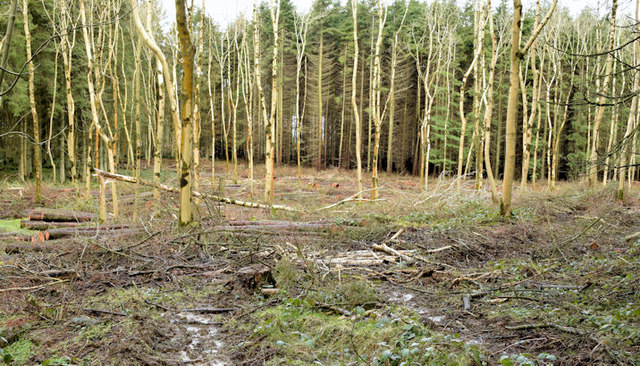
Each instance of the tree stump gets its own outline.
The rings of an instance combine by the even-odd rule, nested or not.
[[[236,280],[237,284],[236,288],[244,288],[253,291],[265,285],[270,285],[275,286],[275,280],[269,267],[261,264],[255,264],[240,269],[237,273],[237,278]]]

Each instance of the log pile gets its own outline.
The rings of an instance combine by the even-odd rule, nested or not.
[[[91,222],[98,216],[95,213],[47,208],[36,208],[26,212],[27,219],[20,221],[21,228],[39,232],[32,234],[21,232],[0,233],[0,240],[25,241],[37,243],[47,241],[79,236],[116,235],[125,235],[139,233],[139,229],[123,225],[98,226]]]
[[[91,221],[96,218],[96,214],[87,212],[76,211],[46,208],[31,209],[28,216],[30,221],[60,222],[71,223],[79,223]]]

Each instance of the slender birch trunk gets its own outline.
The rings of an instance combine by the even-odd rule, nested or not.
[[[597,103],[598,106],[593,126],[591,150],[590,158],[589,183],[590,186],[594,186],[597,182],[597,175],[599,166],[598,157],[599,133],[600,125],[604,116],[605,109],[606,95],[610,87],[612,76],[613,61],[614,57],[613,51],[614,47],[616,27],[617,0],[613,0],[612,3],[610,32],[609,35],[609,44],[605,67],[605,74],[602,88],[599,92],[599,95]]]

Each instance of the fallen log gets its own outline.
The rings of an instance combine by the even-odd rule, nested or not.
[[[1,233],[0,236],[0,240],[4,240],[23,241],[31,241],[32,237],[31,235],[25,235],[24,233],[18,232],[10,232],[6,233]]]
[[[178,311],[181,312],[200,313],[203,314],[219,314],[231,312],[239,310],[238,308],[195,308],[191,309],[182,309]]]
[[[278,226],[282,225],[301,226],[329,225],[331,225],[331,221],[324,220],[305,222],[298,222],[278,220],[266,220],[262,221],[230,221],[227,225],[234,226],[272,226],[270,225]]]
[[[77,222],[53,221],[42,221],[22,220],[20,223],[20,227],[25,229],[32,230],[44,230],[56,228],[60,228],[77,227],[85,223]]]
[[[79,275],[75,270],[71,269],[61,269],[57,270],[49,270],[41,272],[40,273],[41,275],[49,277],[62,278],[74,278],[79,277]]]
[[[327,224],[314,224],[298,223],[292,222],[287,224],[267,225],[229,225],[214,227],[219,231],[253,231],[262,229],[263,230],[285,230],[289,229],[294,230],[317,229],[326,229],[331,227],[333,225]]]
[[[85,248],[81,245],[63,244],[58,244],[54,245],[50,244],[28,243],[12,243],[8,244],[0,244],[0,253],[4,250],[5,253],[9,253],[34,252],[54,251],[59,252],[63,249],[69,253],[78,252],[78,253],[82,252]],[[99,247],[92,245],[88,245],[85,250],[95,250],[99,249]]]
[[[51,221],[74,222],[85,222],[92,221],[96,216],[96,214],[87,212],[74,211],[70,210],[63,210],[47,208],[36,208],[30,211],[29,220],[36,221]]]
[[[640,239],[640,231],[633,234],[631,234],[626,237],[625,236],[625,241],[630,242],[636,239]]]
[[[135,229],[131,229],[125,225],[117,225],[113,226],[93,227],[62,228],[50,229],[42,231],[33,237],[32,241],[36,242],[40,242],[48,240],[53,240],[76,236],[90,236],[99,234],[106,235],[127,235],[139,233],[141,230],[137,228]]]
[[[413,258],[392,248],[391,248],[384,243],[381,244],[374,244],[373,243],[372,248],[379,251],[402,258],[405,262],[412,262]]]
[[[302,211],[285,205],[270,205],[238,200],[231,198],[201,193],[193,190],[191,193],[194,197],[210,199],[216,201],[240,206],[253,208],[274,209],[293,212],[300,212]],[[151,182],[141,179],[135,177],[111,173],[98,169],[92,167],[92,171],[98,175],[109,178],[125,182],[147,186],[174,193],[179,193],[179,189],[162,184]]]

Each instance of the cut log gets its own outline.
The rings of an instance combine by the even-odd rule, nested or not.
[[[128,235],[140,233],[141,229],[129,229],[129,227],[125,225],[116,225],[114,226],[92,227],[60,228],[50,229],[42,231],[33,237],[32,241],[36,242],[40,242],[48,240],[53,240],[76,236],[110,235]]]
[[[280,225],[303,226],[315,226],[324,225],[329,226],[332,224],[330,221],[324,220],[305,222],[300,222],[277,220],[265,220],[261,221],[230,221],[229,224],[231,226],[268,226],[275,225],[280,226]]]
[[[278,230],[285,230],[326,229],[331,227],[331,224],[315,224],[299,223],[291,222],[291,223],[271,225],[234,225],[219,226],[214,228],[218,231],[231,231],[235,232],[240,231],[271,230],[273,231]]]
[[[4,244],[0,243],[0,254],[3,250],[6,253],[13,253],[54,251],[57,253],[64,251],[67,253],[80,253],[84,250],[97,250],[101,248],[94,245],[89,245],[85,246],[76,244],[62,243],[56,245],[40,243],[14,243]]]
[[[20,223],[20,227],[30,230],[44,230],[56,228],[60,228],[77,227],[83,224],[78,222],[53,221],[42,221],[22,220]]]
[[[383,243],[381,244],[373,244],[372,247],[375,250],[387,253],[388,254],[394,255],[401,258],[406,262],[412,262],[413,260],[412,258],[407,255],[400,252],[390,247]]]
[[[97,215],[93,213],[67,210],[62,210],[46,208],[37,208],[33,209],[29,215],[29,220],[36,221],[50,221],[73,222],[85,222],[92,221]]]
[[[280,205],[269,205],[252,202],[238,200],[231,198],[218,196],[214,195],[204,194],[193,190],[191,194],[195,197],[210,199],[215,201],[247,207],[255,208],[272,209],[294,212],[300,212],[302,211],[288,206]],[[167,186],[167,185],[146,181],[135,177],[110,173],[96,168],[92,168],[92,171],[98,175],[113,179],[130,183],[152,187],[166,191],[175,193],[179,193],[179,189]]]
[[[637,239],[640,239],[640,231],[629,235],[626,238],[625,236],[625,241],[630,242]]]
[[[25,235],[24,233],[18,232],[10,232],[6,233],[0,233],[0,240],[24,241],[31,241],[32,236],[30,235]]]

